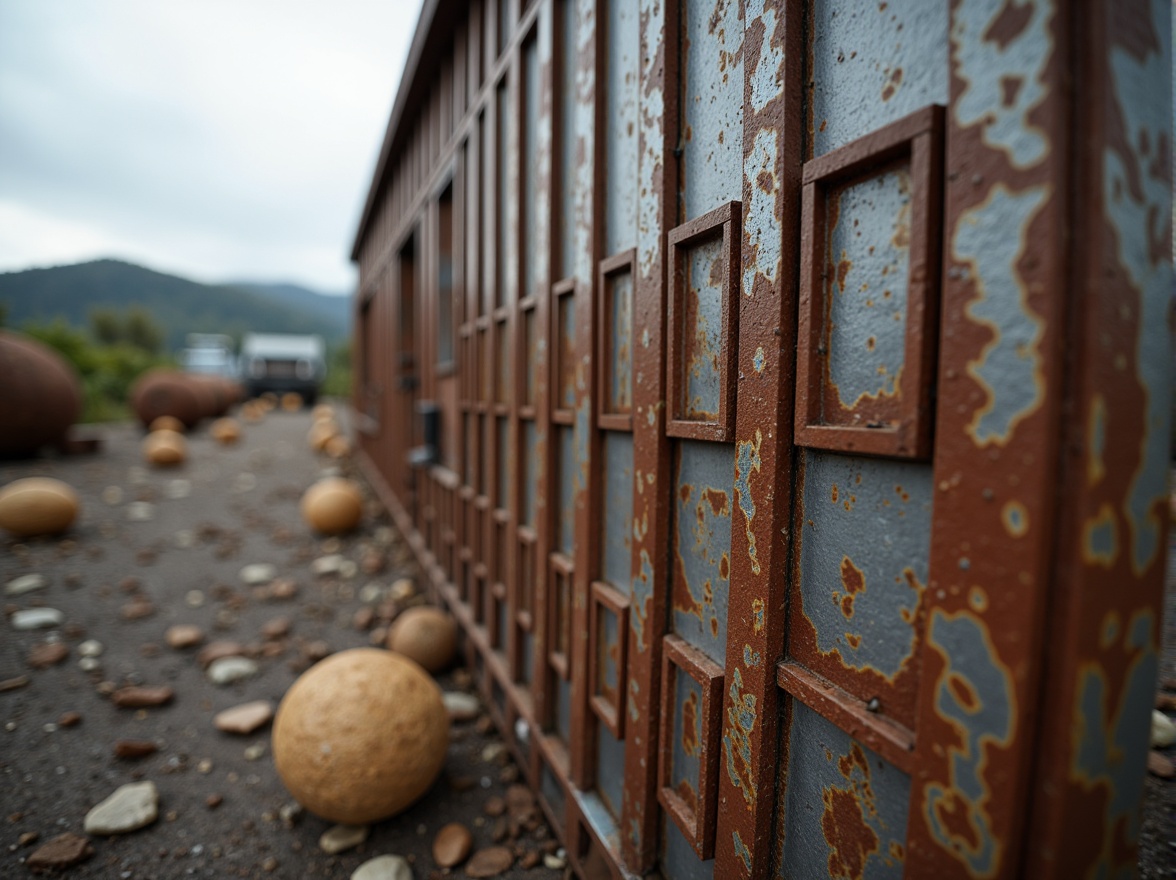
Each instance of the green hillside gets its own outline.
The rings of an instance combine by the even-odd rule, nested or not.
[[[286,285],[249,285],[249,289],[232,285],[206,285],[117,260],[100,260],[72,265],[0,274],[0,310],[6,311],[6,325],[17,328],[28,321],[44,323],[60,318],[74,327],[87,328],[93,309],[112,309],[121,312],[134,305],[145,309],[166,334],[166,347],[173,352],[183,347],[187,332],[227,333],[239,339],[244,332],[320,333],[331,346],[345,340],[348,333],[348,297],[330,297]]]

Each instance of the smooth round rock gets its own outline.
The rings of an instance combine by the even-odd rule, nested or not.
[[[223,732],[246,735],[252,733],[272,719],[274,712],[274,705],[269,700],[258,700],[236,706],[219,712],[214,718],[214,724],[217,729]]]
[[[26,631],[45,628],[52,628],[60,626],[64,621],[64,614],[60,610],[48,607],[36,607],[28,609],[23,609],[16,612],[11,616],[10,621],[13,628],[17,630]]]
[[[395,855],[382,855],[361,864],[351,875],[349,880],[413,880],[413,873],[410,865],[404,857]]]
[[[1176,724],[1163,713],[1157,710],[1153,710],[1151,725],[1151,732],[1150,743],[1153,748],[1165,748],[1176,743]]]
[[[0,489],[0,527],[17,537],[28,537],[60,534],[72,525],[80,509],[79,499],[72,487],[62,481],[46,477],[30,477],[13,481]]]
[[[130,392],[131,408],[144,426],[150,425],[157,417],[168,415],[175,417],[188,428],[194,427],[205,413],[207,402],[204,395],[199,392],[188,376],[174,370],[158,369],[143,374],[133,385]]]
[[[178,465],[183,463],[187,456],[187,445],[183,435],[176,431],[161,429],[150,432],[144,439],[141,447],[144,458],[153,465],[165,467]]]
[[[474,842],[473,835],[467,827],[457,822],[453,822],[441,827],[433,841],[432,850],[433,857],[438,866],[445,868],[452,868],[462,863],[469,855],[472,850]]]
[[[230,656],[218,659],[212,662],[206,672],[207,676],[212,683],[223,686],[251,677],[257,673],[259,668],[256,662],[246,657]]]
[[[43,343],[21,334],[0,330],[0,397],[0,457],[30,455],[43,446],[60,443],[82,411],[81,383],[74,369],[55,351]]]
[[[330,656],[308,670],[294,683],[280,704],[273,726],[273,752],[277,772],[292,796],[308,810],[332,822],[350,825],[368,824],[398,814],[428,791],[444,765],[448,740],[448,720],[439,687],[417,664],[397,654],[373,648],[356,648]]]
[[[332,439],[340,434],[340,428],[332,418],[315,420],[307,435],[307,441],[310,448],[315,451],[324,451],[327,445]]]
[[[152,432],[160,430],[169,430],[181,433],[185,431],[185,424],[175,417],[170,415],[163,415],[154,419],[148,427],[148,431]]]
[[[429,606],[418,606],[402,612],[390,627],[387,644],[392,651],[410,658],[432,673],[443,671],[453,662],[457,645],[457,626],[452,617],[439,609]]]
[[[208,430],[210,434],[215,440],[223,445],[232,445],[239,441],[241,434],[240,424],[235,419],[227,418],[220,418],[213,422]]]
[[[368,838],[370,831],[370,825],[335,825],[321,835],[319,841],[320,848],[325,852],[331,855],[335,855],[357,847]]]
[[[295,412],[299,410],[303,407],[303,399],[301,395],[295,392],[288,392],[283,394],[280,401],[282,409],[288,412]]]
[[[130,832],[146,826],[155,821],[158,815],[158,790],[152,781],[126,784],[116,790],[111,796],[90,810],[84,821],[84,831],[88,834],[112,835]]]
[[[305,522],[314,530],[327,535],[343,534],[355,528],[361,520],[363,511],[363,499],[358,487],[353,481],[338,477],[328,477],[318,481],[305,492],[301,500],[300,509]]]

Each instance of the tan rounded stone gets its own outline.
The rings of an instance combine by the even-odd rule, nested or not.
[[[317,482],[304,493],[300,507],[303,518],[312,529],[325,534],[333,535],[348,532],[359,524],[363,511],[363,499],[358,487],[352,480],[336,477],[328,477]]]
[[[174,416],[168,415],[163,415],[154,419],[149,425],[148,430],[152,432],[159,430],[168,430],[182,433],[186,430],[184,423]]]
[[[448,723],[439,688],[418,665],[394,653],[372,648],[358,648],[336,654],[315,665],[297,680],[281,701],[273,726],[273,753],[278,774],[294,798],[309,811],[337,824],[362,825],[390,817],[408,807],[429,789],[444,765],[448,739]]]
[[[308,446],[315,451],[323,451],[332,438],[340,435],[340,428],[333,419],[315,420],[307,435]]]
[[[341,459],[347,457],[351,451],[351,444],[347,437],[339,434],[330,438],[326,443],[324,449],[325,453],[331,458],[336,459]]]
[[[457,645],[457,627],[453,618],[442,610],[429,606],[418,606],[402,612],[390,627],[387,644],[391,650],[410,658],[432,673],[443,671],[453,662]]]
[[[460,864],[470,855],[474,842],[473,835],[467,827],[457,822],[452,822],[442,827],[437,834],[432,844],[432,853],[435,861],[441,868],[451,868]]]
[[[240,438],[241,434],[240,425],[235,419],[229,418],[221,418],[212,423],[209,430],[210,434],[215,440],[224,445],[230,445],[236,443]]]
[[[282,395],[281,402],[282,409],[289,412],[295,412],[301,409],[303,405],[303,399],[301,395],[295,392],[288,392]]]
[[[141,448],[145,459],[153,465],[162,467],[175,466],[183,463],[187,455],[187,446],[183,436],[175,431],[163,429],[151,432],[144,438]]]
[[[68,484],[56,479],[44,477],[29,477],[12,482],[0,489],[0,527],[17,537],[26,537],[59,534],[69,528],[76,518],[80,508],[78,496]]]

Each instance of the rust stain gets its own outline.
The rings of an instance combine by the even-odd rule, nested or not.
[[[845,293],[846,279],[853,266],[852,262],[846,256],[844,251],[841,259],[835,266],[836,282],[841,293]]]
[[[831,500],[835,505],[838,501],[839,493],[837,484],[833,483],[831,491]]]
[[[867,810],[871,815],[876,813],[868,763],[860,746],[854,743],[850,752],[838,760],[839,771],[852,783],[849,789],[829,787],[821,791],[824,810],[821,820],[822,831],[829,848],[827,865],[829,877],[841,880],[862,880],[868,858],[879,850],[879,837],[866,821]]]
[[[753,624],[753,631],[758,634],[763,632],[764,627],[765,618],[764,614],[765,610],[764,600],[758,597],[752,600]]]
[[[1008,75],[1000,77],[999,81],[1002,95],[1002,105],[1008,108],[1012,108],[1016,105],[1020,91],[1024,85],[1024,78],[1020,76],[1011,76]]]
[[[903,80],[903,71],[901,67],[897,67],[891,72],[881,92],[881,97],[884,102],[890,100],[897,91]]]
[[[854,601],[857,594],[864,592],[866,588],[864,574],[852,561],[848,556],[844,556],[840,568],[841,581],[845,591],[844,593],[834,593],[835,600],[840,595],[840,604],[842,612],[847,619],[852,618],[854,613]]]
[[[1004,2],[1000,12],[991,21],[982,36],[983,41],[997,44],[1002,51],[1007,50],[1008,46],[1028,27],[1033,14],[1032,3],[1024,3]]]
[[[698,713],[698,698],[696,693],[691,691],[682,704],[682,712],[683,724],[681,744],[686,755],[695,758],[699,757],[701,749],[699,734]]]
[[[722,490],[710,488],[705,488],[702,493],[704,499],[709,503],[713,513],[716,516],[730,516],[730,511],[728,494]]]

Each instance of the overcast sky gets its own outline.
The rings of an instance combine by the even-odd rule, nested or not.
[[[0,0],[0,272],[111,256],[203,281],[246,280],[295,282],[328,292],[351,292],[355,277],[348,255],[422,0]]]

